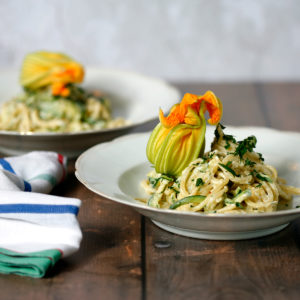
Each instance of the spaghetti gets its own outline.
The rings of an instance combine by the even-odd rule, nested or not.
[[[185,211],[224,214],[228,213],[236,214],[270,212],[276,211],[280,203],[288,204],[291,200],[293,195],[300,195],[300,189],[286,185],[284,180],[278,177],[276,169],[269,165],[265,164],[261,154],[253,151],[256,145],[256,140],[255,136],[251,136],[241,141],[237,141],[233,136],[224,134],[222,125],[218,124],[215,133],[215,138],[212,144],[211,151],[204,154],[204,156],[193,161],[184,169],[179,177],[169,176],[152,171],[148,175],[148,179],[142,182],[142,186],[147,193],[151,195],[148,201],[148,206],[165,209],[174,209]]]
[[[105,98],[89,93],[74,85],[69,87],[70,93],[69,97],[54,96],[49,88],[33,91],[28,91],[21,95],[3,104],[0,111],[0,130],[23,132],[77,132],[89,130],[94,130],[124,126],[126,122],[123,118],[112,119],[109,101]]]

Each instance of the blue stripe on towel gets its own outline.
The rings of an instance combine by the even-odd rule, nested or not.
[[[3,168],[3,169],[8,171],[16,175],[15,171],[14,170],[10,164],[9,162],[4,159],[0,159],[0,164]],[[30,183],[24,180],[23,183],[24,181],[24,191],[31,192],[32,190]]]
[[[55,205],[33,204],[1,204],[0,207],[0,213],[25,213],[46,214],[61,214],[70,213],[76,215],[78,214],[79,209],[77,206],[71,205]]]
[[[10,162],[8,162],[4,159],[0,159],[0,165],[6,170],[14,174],[16,174],[15,172],[9,163]]]
[[[24,180],[24,191],[27,192],[31,192],[32,190],[30,183]]]

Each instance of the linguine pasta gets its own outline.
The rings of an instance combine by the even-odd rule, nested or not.
[[[210,152],[204,154],[204,156],[193,161],[184,169],[179,177],[165,175],[152,170],[148,175],[148,179],[141,182],[142,186],[150,196],[148,202],[148,206],[165,209],[174,209],[185,211],[223,214],[228,213],[234,214],[272,212],[278,209],[279,204],[288,204],[291,200],[293,195],[300,194],[300,189],[286,185],[284,180],[278,177],[276,169],[272,166],[265,164],[261,154],[253,151],[256,145],[256,138],[251,136],[242,141],[237,142],[233,136],[224,134],[222,125],[219,124],[216,129],[215,136]]]
[[[2,104],[0,112],[0,130],[23,132],[77,132],[89,130],[95,130],[107,128],[113,128],[123,126],[127,124],[125,120],[121,118],[113,119],[111,115],[109,100],[100,96],[88,93],[79,87],[69,85],[70,94],[66,97],[58,96],[54,96],[49,88],[41,89],[37,91],[26,91],[24,94]]]

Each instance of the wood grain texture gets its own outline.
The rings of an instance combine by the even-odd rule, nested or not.
[[[297,299],[300,292],[299,282],[300,266],[299,248],[300,234],[300,221],[295,222],[286,229],[277,234],[262,238],[243,241],[209,241],[180,237],[163,231],[147,220],[146,233],[146,257],[147,263],[146,268],[147,280],[146,289],[147,299],[249,299]],[[156,244],[161,241],[171,244],[167,249],[156,248]]]
[[[89,191],[77,181],[74,175],[74,162],[70,162],[68,179],[54,190],[53,194],[70,197],[79,197],[82,201],[79,218],[83,233],[83,241],[80,250],[70,258],[62,259],[45,279],[33,279],[16,276],[0,275],[1,299],[73,299],[144,299],[148,300],[157,299],[268,299],[300,299],[300,220],[294,222],[283,231],[267,237],[243,241],[211,241],[188,238],[169,233],[155,226],[149,219],[142,217],[132,209],[105,199]],[[245,83],[233,84],[181,83],[177,85],[183,92],[202,93],[209,89],[213,90],[224,102],[224,116],[223,121],[224,125],[247,126],[252,125],[274,127],[280,129],[300,131],[299,106],[300,84],[290,83]],[[153,128],[157,120],[137,130],[141,131]]]
[[[300,85],[297,83],[269,83],[261,84],[257,84],[258,92],[262,101],[262,106],[265,111],[268,115],[269,122],[270,127],[285,130],[300,131]]]

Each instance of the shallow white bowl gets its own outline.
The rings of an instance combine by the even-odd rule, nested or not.
[[[88,131],[76,133],[22,133],[7,131],[0,131],[0,153],[7,155],[15,155],[34,150],[46,150],[55,151],[71,157],[75,157],[90,147],[98,143],[107,141],[132,131],[156,118],[158,114],[158,108],[161,106],[167,113],[171,106],[179,101],[180,95],[179,91],[174,87],[159,79],[149,77],[136,73],[118,70],[101,68],[86,68],[86,74],[85,81],[82,86],[90,90],[100,90],[105,93],[110,100],[112,105],[112,113],[114,117],[121,117],[131,122],[130,125],[118,128],[93,131]],[[15,96],[21,92],[18,82],[18,72],[10,70],[2,70],[0,73],[0,103],[8,100]]]
[[[136,200],[136,198],[149,198],[140,187],[140,182],[145,178],[150,169],[150,164],[147,160],[145,154],[149,133],[141,133],[119,138],[111,142],[95,146],[83,153],[76,161],[76,176],[88,189],[113,201],[133,207],[142,214],[152,219],[155,224],[168,231],[182,235],[198,238],[220,240],[231,240],[244,239],[264,236],[278,231],[286,227],[289,222],[300,217],[300,208],[296,208],[300,203],[300,197],[295,197],[290,209],[269,213],[242,215],[207,215],[199,213],[184,212],[151,208]],[[234,135],[240,140],[250,135],[254,135],[258,138],[257,151],[262,153],[267,163],[276,167],[280,176],[286,179],[289,185],[300,186],[300,133],[283,132],[265,128],[253,127],[227,127],[225,132]],[[208,148],[213,138],[213,128],[209,126],[206,136]]]

